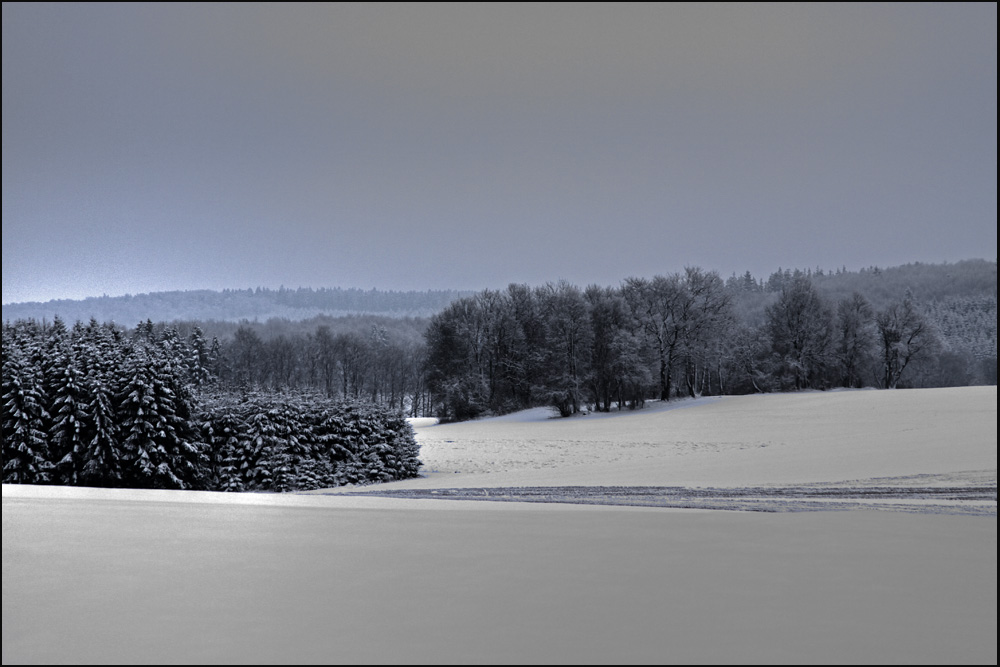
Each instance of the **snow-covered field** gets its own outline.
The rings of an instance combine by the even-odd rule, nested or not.
[[[111,490],[3,486],[3,663],[322,662],[482,663],[487,662],[806,662],[989,663],[997,661],[996,387],[812,393],[676,401],[631,413],[551,419],[544,409],[464,424],[416,424],[426,476],[385,485],[290,495]],[[438,499],[467,492],[513,500],[522,487],[555,487],[549,500],[585,495],[602,503],[625,487],[651,487],[656,505],[711,490],[717,506],[783,511],[755,512]],[[772,497],[796,489],[818,494],[805,500]],[[852,511],[810,511],[820,502]],[[361,492],[409,494],[406,498],[348,494]]]

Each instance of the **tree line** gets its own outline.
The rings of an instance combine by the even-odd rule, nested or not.
[[[694,267],[675,274],[626,279],[619,288],[592,286],[582,289],[564,281],[535,288],[516,284],[503,291],[489,290],[456,301],[430,320],[427,331],[426,381],[434,412],[444,420],[458,420],[549,404],[565,416],[589,409],[603,411],[641,406],[650,397],[668,401],[671,397],[871,386],[887,388],[996,382],[995,332],[992,357],[977,359],[962,351],[949,350],[910,291],[876,309],[860,291],[830,303],[815,286],[813,275],[797,271],[772,275],[770,288],[749,279],[724,282],[717,273]],[[748,312],[746,295],[754,292],[770,296],[758,318],[739,315]]]
[[[822,272],[780,271],[760,282],[748,274],[723,281],[717,273],[693,267],[674,274],[625,279],[618,287],[576,286],[564,281],[533,287],[519,283],[458,298],[430,318],[320,317],[301,321],[140,323],[130,330],[111,323],[22,320],[4,322],[2,341],[3,482],[125,487],[280,491],[415,477],[419,468],[418,449],[404,415],[460,420],[547,404],[562,414],[639,408],[650,399],[843,387],[887,388],[997,383],[995,265],[991,289],[922,303],[908,290],[900,292],[874,268],[875,297],[822,288],[845,283]],[[948,279],[981,283],[982,273],[968,270]]]
[[[748,273],[723,281],[716,272],[691,267],[675,274],[626,279],[617,287],[588,286],[582,289],[565,281],[534,287],[514,283],[504,290],[485,290],[455,299],[431,317],[319,316],[304,320],[143,322],[130,332],[109,323],[97,325],[125,340],[157,340],[157,345],[189,350],[186,365],[206,378],[192,384],[201,392],[282,394],[304,392],[327,401],[365,401],[406,415],[458,420],[541,405],[553,406],[562,414],[640,407],[649,399],[842,387],[884,387],[947,386],[996,383],[996,263],[972,261],[951,265],[918,265],[853,272],[779,270],[763,281]],[[919,300],[906,286],[912,284],[934,300]]]
[[[203,323],[221,338],[216,374],[228,386],[310,389],[332,398],[364,398],[416,416],[436,416],[453,421],[548,403],[566,415],[585,409],[638,406],[649,398],[848,387],[949,386],[996,382],[996,263],[970,261],[952,265],[910,265],[887,269],[872,267],[859,272],[779,270],[759,281],[748,273],[722,281],[717,273],[694,268],[670,275],[626,279],[618,288],[593,285],[583,289],[564,282],[535,287],[515,284],[504,290],[486,290],[457,299],[429,319],[362,316],[322,317],[296,322],[283,319],[235,324]],[[909,284],[936,298],[927,303],[914,296]]]
[[[210,344],[197,327],[185,338],[173,327],[156,326],[148,320],[130,331],[94,320],[68,328],[59,318],[49,324],[24,319],[3,325],[2,422],[3,482],[141,488],[284,491],[415,477],[420,464],[412,429],[399,412],[370,402],[343,402],[315,392],[277,392],[247,385],[238,390],[221,382],[216,373],[224,352],[217,338]]]
[[[213,371],[223,385],[234,388],[263,387],[273,390],[306,389],[319,392],[329,398],[365,400],[416,416],[425,411],[426,397],[423,374],[423,345],[421,334],[423,323],[410,321],[402,322],[379,318],[344,318],[334,324],[320,324],[311,330],[298,327],[296,331],[268,337],[257,331],[264,328],[245,324],[217,346],[218,353],[213,359]]]

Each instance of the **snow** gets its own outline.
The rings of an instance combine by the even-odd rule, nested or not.
[[[997,663],[996,501],[991,517],[867,510],[771,513],[344,496],[344,492],[510,486],[635,485],[728,487],[844,483],[850,486],[964,483],[996,486],[996,387],[953,389],[837,392],[700,399],[650,405],[646,410],[552,419],[544,409],[462,424],[415,423],[426,476],[386,485],[303,494],[253,494],[3,486],[3,663],[82,662],[481,663],[485,662],[742,663]]]
[[[996,386],[946,389],[820,392],[692,399],[653,404],[636,412],[594,413],[564,420],[550,418],[548,409],[536,409],[498,418],[415,429],[428,479],[394,483],[393,488],[440,485],[440,475],[462,474],[446,483],[453,486],[579,485],[634,485],[745,486],[772,483],[836,482],[877,478],[997,469]]]

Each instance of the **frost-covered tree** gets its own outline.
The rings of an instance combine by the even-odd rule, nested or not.
[[[735,393],[760,393],[770,391],[772,386],[772,377],[766,368],[771,345],[770,340],[764,327],[744,326],[735,327],[728,338],[727,353],[731,377],[731,390]]]
[[[856,291],[852,296],[839,301],[837,311],[837,342],[836,352],[841,374],[841,384],[845,387],[859,387],[863,385],[866,369],[870,364],[870,358],[874,342],[874,311],[866,298]]]
[[[50,431],[50,444],[51,458],[54,465],[53,481],[58,484],[74,485],[80,482],[80,476],[87,459],[86,424],[89,418],[91,400],[85,378],[78,366],[76,355],[71,351],[61,351],[50,370],[49,389],[51,396],[52,425]]]
[[[202,424],[202,438],[209,446],[209,487],[215,490],[226,491],[242,491],[246,488],[241,457],[241,443],[240,436],[243,423],[243,419],[236,409],[235,401],[224,398],[212,398],[208,405],[201,406],[202,414],[198,416]]]
[[[47,399],[38,369],[17,346],[4,346],[3,358],[2,409],[3,457],[3,483],[42,484],[52,482],[52,466],[46,430],[49,417],[46,407]]]
[[[441,419],[446,421],[470,419],[478,416],[489,410],[489,367],[483,321],[479,305],[475,299],[467,298],[456,301],[439,314],[431,318],[426,333],[426,342],[428,347],[427,366],[427,380],[437,406],[436,411]]]
[[[317,488],[314,479],[302,480],[299,475],[303,462],[311,459],[310,428],[306,420],[302,418],[308,410],[297,398],[291,396],[273,401],[268,410],[267,415],[270,425],[269,441],[264,450],[264,456],[257,462],[260,468],[267,468],[268,490],[280,492],[301,488]]]
[[[797,275],[783,285],[778,300],[766,309],[767,321],[776,373],[783,385],[791,389],[822,388],[826,385],[826,378],[831,362],[832,338],[832,314],[823,302],[809,278],[803,275]]]
[[[279,437],[276,426],[267,408],[259,403],[257,408],[247,414],[247,422],[240,445],[240,454],[238,464],[243,474],[248,489],[257,489],[266,490],[272,487],[273,459],[280,446]]]
[[[628,333],[628,307],[619,291],[591,284],[585,291],[590,313],[592,338],[588,382],[595,409],[599,411],[610,411],[612,401],[617,397],[620,385],[623,381],[621,373],[624,349],[623,342]]]
[[[340,373],[341,396],[345,399],[360,399],[364,391],[366,378],[371,357],[368,352],[366,342],[363,336],[354,332],[341,332],[334,337],[334,348]]]
[[[190,410],[178,395],[167,364],[157,362],[143,346],[132,354],[124,373],[126,380],[118,398],[118,415],[126,485],[141,488],[171,488],[180,489],[196,487],[200,482],[204,457],[192,424],[186,417]]]
[[[327,397],[336,397],[338,386],[338,366],[333,335],[328,325],[321,325],[317,329],[313,338],[312,354],[319,381]]]
[[[184,364],[186,372],[187,380],[192,386],[200,388],[209,384],[213,379],[211,367],[211,351],[200,326],[194,326],[188,338]]]
[[[326,398],[298,393],[225,395],[211,382],[194,393],[198,364],[191,364],[201,345],[188,345],[173,328],[146,322],[130,333],[92,321],[87,327],[77,322],[69,331],[60,323],[46,327],[30,321],[3,325],[3,466],[5,483],[51,483],[184,489],[207,488],[230,490],[289,490],[333,485],[347,481],[371,482],[413,476],[419,464],[411,431],[398,410],[346,408]],[[392,375],[384,375],[377,395],[394,394]]]
[[[263,343],[260,337],[254,330],[247,326],[241,326],[236,332],[228,353],[229,369],[232,375],[231,381],[234,386],[249,387],[261,384],[263,377]]]
[[[544,390],[551,405],[557,408],[562,416],[568,416],[579,412],[584,398],[585,384],[589,375],[593,336],[588,303],[579,289],[565,281],[555,284],[551,283],[539,289],[537,296],[546,331],[546,343],[544,364],[546,380]]]
[[[691,355],[714,339],[729,320],[731,300],[716,272],[707,273],[696,267],[689,267],[684,273],[667,276],[656,276],[651,280],[630,277],[623,285],[623,293],[634,317],[646,336],[658,362],[659,396],[660,400],[668,400],[674,384],[674,374],[681,360]],[[689,393],[695,392],[692,385],[688,387]]]
[[[897,388],[904,372],[915,362],[927,356],[937,343],[937,338],[916,306],[911,295],[907,294],[902,301],[891,305],[876,316],[881,366],[881,388]]]
[[[89,399],[84,426],[84,439],[86,450],[80,481],[83,485],[103,487],[117,487],[122,485],[123,475],[122,453],[119,442],[119,430],[115,402],[115,391],[110,377],[102,374],[98,368],[92,368],[85,379]]]
[[[657,358],[660,400],[669,400],[672,383],[672,373],[680,354],[682,329],[675,325],[674,313],[679,310],[681,295],[680,280],[678,274],[670,277],[657,276],[650,280],[642,278],[630,278],[625,281],[623,292],[633,316],[643,332]]]
[[[732,323],[731,296],[725,289],[722,281],[716,272],[705,272],[695,267],[687,267],[685,271],[683,282],[686,299],[681,313],[686,323],[684,327],[684,345],[682,352],[685,369],[685,383],[689,397],[694,397],[701,391],[711,391],[711,370],[721,350],[720,336]]]

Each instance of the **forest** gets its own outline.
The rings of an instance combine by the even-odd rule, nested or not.
[[[692,396],[871,387],[880,389],[996,384],[996,263],[975,260],[956,264],[871,268],[861,271],[777,270],[764,281],[747,273],[728,277],[695,267],[649,278],[628,277],[618,286],[577,286],[563,280],[535,287],[522,284],[456,296],[430,317],[324,314],[302,319],[141,321],[131,329],[92,317],[68,327],[62,318],[6,320],[3,326],[3,480],[14,482],[240,490],[289,490],[414,477],[419,466],[417,446],[404,416],[435,416],[447,422],[501,414],[529,407],[552,406],[560,415],[640,408],[647,401]]]
[[[439,418],[460,420],[543,404],[554,406],[565,417],[584,410],[606,411],[638,407],[651,398],[669,401],[672,397],[865,387],[886,388],[996,384],[996,283],[993,263],[992,293],[960,296],[946,290],[933,292],[933,301],[924,302],[892,272],[873,269],[863,280],[847,280],[821,272],[777,271],[764,283],[747,274],[724,281],[718,274],[691,267],[674,274],[627,279],[618,288],[553,283],[533,289],[521,284],[459,300],[431,319],[427,331],[426,385]]]
[[[174,322],[184,336],[196,326],[218,340],[212,370],[223,385],[311,389],[332,397],[369,400],[417,416],[457,420],[550,404],[565,415],[580,411],[633,408],[652,398],[852,387],[922,387],[996,383],[996,262],[970,261],[948,265],[914,265],[861,271],[777,270],[766,279],[734,274],[724,281],[717,273],[694,268],[648,279],[628,278],[617,287],[589,286],[581,289],[564,281],[535,287],[518,284],[459,297],[430,318],[360,315],[260,322]]]
[[[392,291],[332,288],[273,288],[259,287],[242,289],[170,291],[112,296],[92,297],[80,300],[60,300],[3,304],[3,321],[22,319],[51,319],[57,315],[66,322],[96,318],[99,322],[136,323],[150,319],[155,322],[194,321],[238,322],[244,320],[264,322],[273,319],[302,320],[324,315],[377,314],[392,317],[430,317],[455,299],[471,293],[451,290]]]
[[[69,328],[58,318],[49,325],[25,319],[3,325],[2,419],[3,483],[233,491],[284,491],[386,481],[416,476],[420,463],[412,429],[399,412],[370,403],[340,401],[310,392],[269,392],[244,387],[239,392],[218,382],[210,367],[218,357],[218,345],[209,346],[197,327],[184,339],[171,327],[156,332],[150,320],[127,332],[111,324],[77,323]]]

